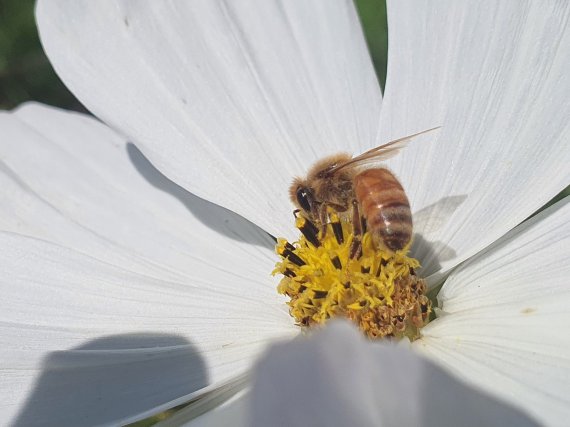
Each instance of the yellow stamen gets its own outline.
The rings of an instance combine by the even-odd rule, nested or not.
[[[290,297],[290,313],[301,326],[311,326],[324,323],[330,318],[340,316],[354,321],[366,335],[372,338],[393,337],[400,338],[406,336],[413,340],[419,336],[419,329],[427,323],[432,304],[425,295],[426,288],[425,282],[414,274],[420,262],[407,256],[408,247],[395,253],[376,249],[369,231],[362,236],[362,254],[356,258],[349,257],[354,234],[351,222],[343,221],[333,212],[330,216],[331,222],[324,237],[309,220],[301,216],[296,219],[296,225],[302,233],[298,242],[291,244],[284,239],[279,239],[275,250],[282,257],[272,274],[284,274],[278,286],[278,292]]]

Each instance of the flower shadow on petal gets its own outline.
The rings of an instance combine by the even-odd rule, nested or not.
[[[44,358],[41,373],[31,394],[17,417],[13,422],[13,426],[61,426],[65,425],[82,426],[116,424],[121,421],[194,392],[208,385],[208,376],[206,366],[199,352],[186,338],[173,335],[146,333],[138,333],[102,337],[70,350],[53,352]]]
[[[133,143],[128,143],[126,147],[130,160],[138,172],[154,187],[168,193],[179,200],[195,217],[207,227],[229,238],[274,250],[275,242],[269,234],[250,221],[227,209],[203,199],[189,192],[169,179],[158,170]]]

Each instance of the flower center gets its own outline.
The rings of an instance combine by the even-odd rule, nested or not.
[[[283,239],[278,239],[276,250],[281,258],[272,274],[284,275],[278,286],[278,292],[289,297],[290,313],[299,325],[306,327],[325,323],[328,319],[339,316],[353,320],[369,338],[393,337],[397,338],[408,337],[411,341],[419,337],[419,329],[427,323],[432,306],[426,295],[426,285],[424,280],[416,276],[415,272],[420,262],[407,256],[408,248],[395,252],[377,249],[374,245],[371,233],[366,231],[362,237],[362,249],[355,257],[353,248],[354,232],[351,222],[340,220],[336,214],[332,213],[325,234],[305,217],[297,217],[296,226],[302,232],[299,241],[292,244]]]

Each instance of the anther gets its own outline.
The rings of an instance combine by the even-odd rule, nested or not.
[[[333,212],[333,213],[330,214],[331,224],[335,238],[338,244],[341,245],[344,243],[344,236],[341,222],[337,214]]]
[[[289,250],[290,251],[295,251],[295,247],[291,244],[289,242],[285,241],[285,248]]]
[[[331,261],[334,266],[337,270],[341,270],[342,268],[342,264],[339,257],[336,255],[333,257],[331,257]]]
[[[384,259],[382,259],[379,264],[376,274],[376,277],[379,277],[381,273],[382,269],[382,267],[386,266],[389,263]]]
[[[431,309],[431,304],[429,300],[425,295],[421,295],[419,299],[421,313],[422,319],[424,322],[428,319]]]
[[[284,276],[291,278],[296,277],[296,274],[290,269],[288,268],[287,267],[283,273]]]
[[[295,225],[302,233],[305,237],[314,247],[318,248],[321,244],[318,238],[318,228],[310,221],[304,217],[300,216],[296,218]]]
[[[351,245],[350,250],[350,259],[358,259],[361,257],[362,253],[362,246],[361,242],[357,236],[354,236],[354,239]]]
[[[298,266],[301,266],[306,265],[305,261],[304,261],[297,255],[288,249],[285,249],[282,255],[290,261]]]
[[[296,248],[284,239],[279,241],[277,248],[277,253],[284,258],[286,258],[290,261],[298,266],[302,266],[307,264],[298,256],[294,252]]]
[[[324,298],[328,295],[328,291],[317,290],[313,290],[314,296],[314,298],[319,299]]]

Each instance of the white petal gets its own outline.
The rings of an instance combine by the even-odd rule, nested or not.
[[[566,331],[570,319],[570,198],[566,198],[510,232],[506,237],[452,273],[444,285],[439,296],[444,315],[424,328],[422,339],[417,342],[416,347],[455,371],[462,377],[528,410],[539,419],[549,425],[566,425],[570,412],[570,337]]]
[[[99,117],[129,137],[162,172],[189,191],[239,213],[277,236],[292,228],[288,187],[293,176],[304,172],[311,163],[324,154],[342,150],[361,151],[373,144],[378,130],[380,92],[353,4],[347,0],[321,1],[205,1],[157,3],[149,1],[95,3],[88,1],[45,0],[38,3],[37,19],[43,45],[58,74],[82,102]]]
[[[213,271],[223,270],[232,274],[218,272],[233,280],[235,268],[239,265],[253,276],[265,281],[274,265],[273,242],[264,232],[231,212],[201,200],[172,183],[154,169],[134,147],[93,118],[29,103],[15,112],[0,114],[3,142],[0,146],[0,153],[3,163],[0,173],[3,201],[0,212],[0,228],[52,241],[124,267],[124,253],[128,254],[130,262],[139,258],[137,263],[129,268],[146,272],[161,270],[158,277],[189,277],[208,280]]]
[[[134,347],[133,358],[147,358],[141,347],[158,345],[156,361],[141,369],[152,377],[163,364],[172,365],[156,388],[150,401],[137,394],[121,413],[125,416],[168,402],[185,390],[217,384],[243,372],[268,338],[296,333],[283,301],[277,294],[270,273],[275,262],[270,241],[261,230],[236,215],[185,192],[148,167],[134,150],[129,153],[123,140],[95,119],[36,105],[28,105],[13,113],[0,113],[0,127],[2,134],[0,173],[0,229],[11,232],[2,236],[0,320],[0,357],[7,380],[1,382],[0,413],[7,418],[18,413],[35,380],[41,381],[32,396],[39,415],[61,407],[43,397],[57,396],[49,390],[64,385],[51,385],[51,368],[42,373],[42,363],[66,367],[80,365],[88,372],[77,373],[96,376],[101,386],[91,392],[115,396],[131,385],[141,388],[142,376],[137,370],[132,381],[120,382],[104,368],[109,364],[121,367],[131,359],[113,361],[113,352],[53,352],[89,347],[98,342]],[[190,381],[175,358],[186,357],[190,353],[205,366],[202,381]],[[60,413],[75,417],[79,411],[95,414],[110,401],[89,399],[95,406],[86,409],[82,399],[92,391],[77,392],[71,408]],[[168,348],[183,340],[181,355],[170,356]],[[177,385],[179,374],[187,384]],[[139,338],[126,335],[150,333]],[[108,417],[118,415],[110,409]],[[63,373],[60,381],[69,381]]]
[[[331,325],[308,340],[298,339],[292,342],[273,346],[256,367],[251,395],[252,426],[372,426],[444,426],[537,425],[517,410],[464,385],[424,359],[401,347],[375,343],[365,340],[358,331],[346,323]]]
[[[252,295],[239,295],[243,285],[236,276],[234,293],[194,284],[161,280],[127,271],[64,248],[38,240],[4,232],[0,236],[0,357],[1,363],[0,412],[5,421],[17,415],[22,424],[29,425],[34,420],[46,420],[54,425],[74,425],[80,419],[88,419],[90,424],[111,423],[175,401],[208,385],[220,384],[247,370],[252,360],[272,337],[289,335],[293,332],[279,317],[276,305]]]
[[[570,182],[570,120],[570,57],[567,53],[570,49],[569,2],[498,2],[491,0],[481,2],[419,1],[389,1],[389,61],[385,97],[382,108],[380,141],[384,141],[437,126],[442,128],[413,142],[390,165],[401,179],[415,211],[424,211],[420,218],[416,215],[415,230],[418,235],[415,251],[422,261],[425,275],[447,271],[499,238],[547,202]]]

